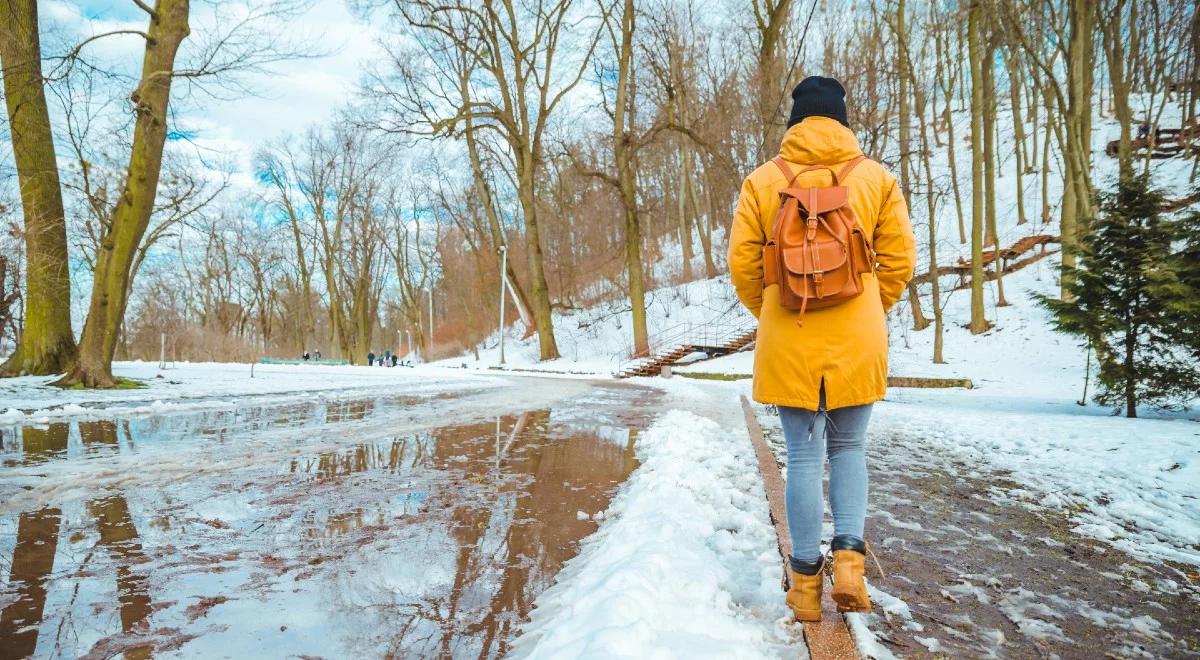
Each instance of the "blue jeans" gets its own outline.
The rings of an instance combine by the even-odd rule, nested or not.
[[[803,563],[819,561],[823,516],[822,478],[826,452],[830,463],[829,498],[833,516],[835,535],[850,535],[863,539],[868,487],[865,454],[866,431],[873,404],[825,410],[825,392],[822,386],[818,411],[778,406],[787,447],[786,484],[786,508],[793,548],[792,556]]]

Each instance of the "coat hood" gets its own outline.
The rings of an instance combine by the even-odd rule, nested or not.
[[[844,162],[856,157],[862,153],[854,133],[836,120],[821,116],[811,116],[788,129],[781,144],[780,156],[787,161],[806,165],[823,164],[827,165]]]

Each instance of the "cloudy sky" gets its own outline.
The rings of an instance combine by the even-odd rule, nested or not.
[[[184,132],[200,150],[227,154],[243,177],[249,174],[251,155],[262,143],[281,134],[298,132],[327,119],[351,99],[364,66],[380,56],[379,33],[371,24],[351,14],[344,0],[313,0],[304,14],[273,26],[309,57],[270,64],[267,71],[246,74],[238,79],[243,87],[256,90],[251,96],[220,88],[218,99],[202,93],[173,94],[172,105],[176,113],[174,129]],[[146,29],[146,15],[129,0],[85,0],[74,2],[63,0],[41,0],[39,5],[45,52],[49,55],[65,44],[76,44],[88,37],[118,29]],[[206,36],[216,33],[214,24],[228,25],[245,12],[246,5],[263,6],[262,0],[192,0],[192,34],[184,44],[180,59],[194,55]],[[142,39],[135,35],[115,35],[90,43],[84,56],[133,73],[140,67]]]

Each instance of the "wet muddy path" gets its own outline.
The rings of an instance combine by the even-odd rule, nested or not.
[[[1030,500],[1014,475],[933,455],[936,450],[927,439],[889,434],[884,423],[873,422],[868,447],[871,496],[866,532],[887,574],[881,578],[871,566],[868,573],[877,610],[866,621],[881,643],[898,656],[918,658],[1181,658],[1200,657],[1200,594],[1187,578],[1196,568],[1136,559],[1108,545],[1072,532],[1074,525],[1063,512]],[[785,453],[779,423],[761,407],[758,415],[781,460]]]
[[[635,466],[633,442],[654,412],[652,391],[575,382],[536,385],[533,379],[497,388],[345,400],[326,398],[256,407],[250,399],[229,410],[183,411],[125,419],[97,419],[0,428],[0,657],[250,657],[265,653],[274,657],[500,657],[535,599],[598,524],[594,519]]]

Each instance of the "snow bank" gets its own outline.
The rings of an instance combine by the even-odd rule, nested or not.
[[[749,439],[689,411],[671,410],[638,439],[637,452],[641,465],[612,503],[598,532],[584,542],[581,553],[562,570],[554,586],[542,593],[514,648],[515,656],[535,658],[624,657],[651,658],[684,657],[759,658],[797,654],[797,647],[788,648],[788,628],[776,622],[787,615],[779,585],[779,560]]]

